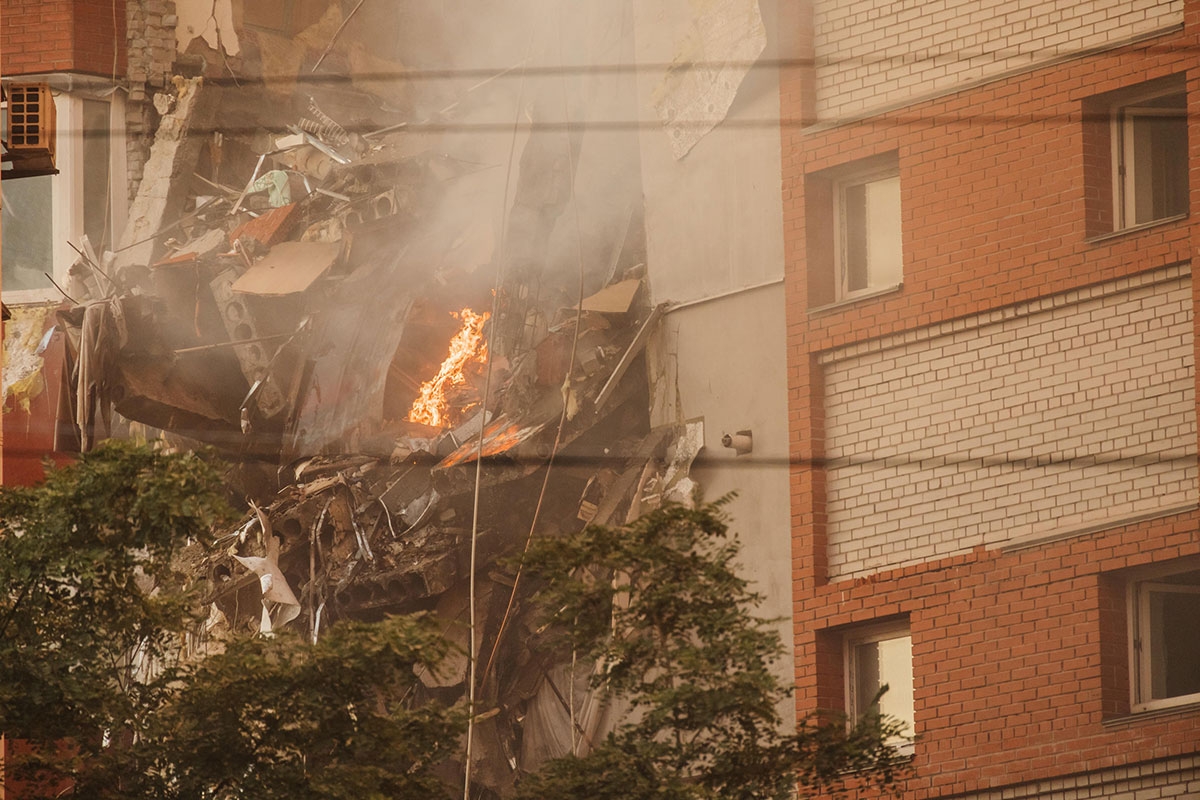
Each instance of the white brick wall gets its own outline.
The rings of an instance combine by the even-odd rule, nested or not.
[[[815,0],[814,17],[818,119],[833,120],[863,114],[873,109],[921,97],[1087,49],[1115,43],[1183,22],[1183,0],[902,0]]]
[[[1186,268],[1175,267],[883,340],[825,353],[828,550],[830,576],[843,578],[1028,537],[1048,535],[1197,501],[1196,435],[1191,280]]]
[[[1187,756],[1167,760],[1126,766],[987,791],[961,796],[961,800],[1100,800],[1188,800],[1200,797],[1200,756]]]

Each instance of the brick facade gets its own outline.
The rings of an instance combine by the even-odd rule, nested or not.
[[[970,83],[1176,26],[1183,22],[1183,0],[1089,0],[1078,2],[986,0],[815,0],[813,10],[816,39],[816,109],[821,120],[836,120],[948,90]]]
[[[825,372],[827,545],[830,578],[845,578],[1030,537],[1037,537],[1198,502],[1192,289],[1189,269],[1176,266],[919,330],[920,336],[893,336],[821,354],[820,363]]]
[[[1062,53],[1040,65],[965,73],[942,85],[922,79],[886,95],[886,109],[842,124],[784,125],[783,157],[797,705],[801,711],[845,704],[843,641],[857,625],[906,619],[912,636],[916,735],[909,797],[1169,797],[1195,795],[1194,757],[1200,750],[1200,711],[1193,705],[1140,714],[1132,704],[1128,593],[1143,568],[1200,555],[1196,465],[1195,302],[1191,263],[1200,227],[1179,216],[1114,233],[1097,200],[1112,192],[1111,153],[1087,128],[1099,97],[1155,80],[1181,78],[1187,89],[1190,208],[1200,210],[1200,76],[1193,57],[1200,33],[1200,2],[1144,7],[1140,21],[1101,39],[1066,19],[1056,43]],[[900,175],[903,286],[841,302],[829,295],[832,272],[830,171],[893,154]],[[824,29],[819,0],[810,47],[817,55],[815,68],[786,70],[781,93],[784,120],[812,120],[814,110],[841,118],[869,107],[861,94],[842,88],[836,103],[822,99],[823,52],[847,53],[852,44],[829,38],[884,24],[902,3],[837,3],[837,7],[877,9],[862,25]],[[969,10],[991,4],[921,4],[915,25],[936,26],[934,8],[955,5],[951,50],[984,44],[996,53],[1000,26],[976,25]],[[945,456],[965,462],[961,491],[919,485],[935,464],[905,473],[907,462]],[[1088,458],[1132,448],[1133,458],[1099,469],[1054,471],[1038,461],[1072,452]],[[872,487],[914,479],[901,493],[854,491],[853,464],[870,465]],[[1083,4],[1108,18],[1134,13],[1134,2]],[[1153,772],[1152,763],[1184,759],[1192,771]],[[841,62],[865,64],[882,52],[878,43]],[[960,430],[937,446],[939,423]],[[973,354],[956,368],[953,349]],[[1006,466],[1025,452],[1034,463]]]
[[[125,0],[3,0],[3,23],[0,27],[0,73],[6,77],[57,72],[74,72],[109,77],[124,77],[126,55]]]
[[[130,48],[128,69],[129,101],[126,110],[126,159],[128,194],[130,201],[134,198],[141,180],[159,118],[152,101],[154,93],[161,91],[169,85],[176,56],[176,5],[174,0],[134,0],[127,4],[127,26]]]

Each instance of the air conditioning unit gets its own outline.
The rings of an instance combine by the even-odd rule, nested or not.
[[[6,151],[2,160],[12,163],[3,173],[4,179],[57,173],[55,163],[56,119],[54,100],[49,86],[45,84],[9,84],[4,87],[4,96],[6,101],[7,135],[3,143]]]

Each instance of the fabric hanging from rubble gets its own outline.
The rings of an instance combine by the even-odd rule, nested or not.
[[[520,766],[527,772],[536,771],[548,760],[570,754],[584,756],[598,743],[610,702],[602,691],[590,688],[591,665],[579,665],[576,669],[570,664],[561,664],[545,672],[537,692],[527,705],[523,734]]]
[[[41,351],[48,335],[45,329],[47,319],[53,310],[53,306],[41,305],[15,307],[11,318],[4,325],[3,354],[2,402],[7,409],[11,401],[28,411],[30,401],[45,389],[42,367]]]
[[[106,436],[111,430],[111,414],[110,391],[113,387],[113,377],[115,373],[114,352],[128,342],[128,333],[120,299],[115,298],[89,304],[84,311],[75,377],[77,402],[76,421],[80,436],[82,450],[87,453],[96,441],[96,424],[98,416]]]

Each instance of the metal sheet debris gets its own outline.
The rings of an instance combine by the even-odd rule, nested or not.
[[[438,466],[443,469],[472,462],[480,455],[485,458],[507,453],[527,441],[546,428],[549,422],[545,421],[525,426],[502,417],[485,428],[482,438],[482,450],[479,443],[474,441],[464,444],[446,457]]]

